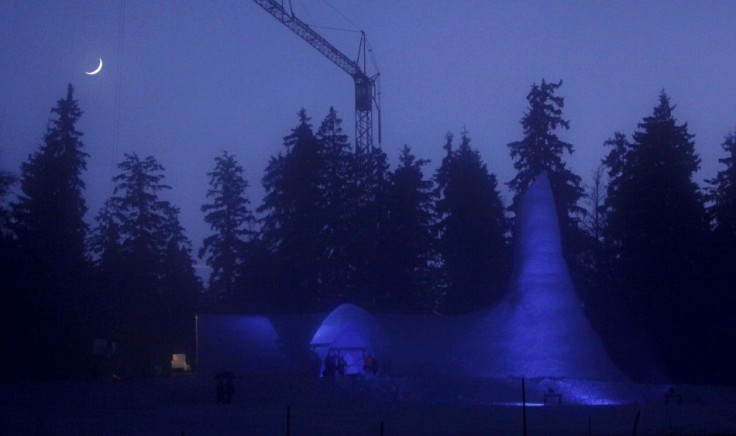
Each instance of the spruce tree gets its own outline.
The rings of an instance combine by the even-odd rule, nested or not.
[[[322,254],[321,237],[325,220],[322,191],[323,160],[319,142],[314,135],[306,113],[303,109],[299,113],[299,125],[283,140],[287,152],[271,158],[263,179],[263,185],[266,192],[263,203],[257,210],[264,214],[262,234],[265,242],[274,254],[274,275],[279,281],[276,294],[272,295],[272,310],[295,312],[312,311],[320,309],[324,299],[321,293],[319,260]]]
[[[702,198],[692,178],[700,163],[694,148],[693,135],[688,132],[687,124],[677,124],[668,96],[663,91],[651,116],[645,117],[629,143],[621,133],[606,144],[613,147],[604,161],[609,170],[610,183],[605,204],[607,210],[606,243],[613,251],[612,277],[617,281],[622,295],[641,323],[645,326],[661,346],[674,376],[682,376],[690,371],[687,354],[694,351],[695,337],[702,327],[697,320],[702,309],[702,298],[697,298],[702,279],[702,261],[706,229]]]
[[[446,155],[436,175],[438,198],[436,206],[437,222],[436,230],[439,236],[439,248],[448,285],[445,298],[445,310],[451,313],[465,312],[489,305],[499,300],[506,287],[509,261],[507,248],[504,235],[507,229],[504,208],[497,187],[496,177],[489,172],[478,151],[470,147],[470,139],[464,131],[457,151],[452,149],[452,136],[448,135],[445,147]]]
[[[629,177],[629,160],[632,144],[624,133],[617,131],[613,136],[604,142],[604,147],[610,147],[608,153],[602,160],[601,169],[606,172],[607,184],[603,195],[604,201],[598,206],[604,225],[601,230],[600,252],[599,263],[604,265],[596,271],[594,282],[601,287],[601,292],[612,293],[621,293],[621,264],[619,254],[621,247],[618,234],[620,230],[615,223],[616,218],[611,216],[613,210],[623,188],[624,181]]]
[[[165,365],[173,352],[193,352],[192,340],[194,333],[193,319],[201,285],[194,272],[191,254],[191,244],[185,236],[178,219],[179,210],[159,196],[171,188],[163,183],[165,169],[151,156],[141,159],[134,153],[127,154],[118,167],[122,172],[113,178],[116,184],[113,195],[107,201],[97,217],[97,224],[91,242],[100,272],[107,287],[103,292],[109,303],[107,310],[112,314],[107,333],[121,344],[126,353],[126,370],[147,373],[156,365]]]
[[[89,250],[92,255],[96,292],[91,296],[92,302],[96,308],[95,331],[95,337],[110,340],[120,340],[119,334],[115,330],[128,321],[123,315],[127,310],[126,305],[132,304],[129,297],[130,290],[126,289],[130,276],[125,264],[127,259],[124,255],[122,247],[122,238],[119,220],[115,216],[116,212],[112,200],[108,199],[98,213],[88,241]]]
[[[0,240],[5,241],[13,238],[13,232],[11,226],[11,212],[8,200],[11,188],[17,183],[17,178],[11,173],[0,169]]]
[[[22,266],[19,261],[17,242],[11,224],[11,211],[9,203],[10,194],[17,181],[16,177],[11,173],[0,169],[0,290],[0,327],[7,331],[13,331],[20,328],[20,332],[26,333],[25,317],[29,315],[18,309],[22,307],[27,307],[23,303],[28,296],[24,294],[28,291],[21,283],[19,272]],[[25,344],[21,344],[16,335],[3,335],[0,345],[5,352],[6,356],[0,363],[0,371],[7,375],[17,375],[19,369],[26,363],[18,360],[18,348],[26,348]]]
[[[733,291],[733,286],[736,281],[736,211],[736,132],[730,132],[721,145],[726,155],[718,160],[725,167],[712,179],[708,180],[707,194],[708,206],[707,211],[711,229],[710,236],[709,252],[707,256],[709,284],[711,291],[711,299],[709,305],[712,309],[709,337],[712,362],[722,376],[717,382],[733,384],[736,380],[729,368],[730,360],[727,354],[736,337],[736,320],[733,315],[736,310],[736,295]]]
[[[584,194],[580,178],[567,168],[562,158],[565,153],[573,154],[573,145],[560,139],[556,132],[560,129],[569,129],[569,121],[562,118],[562,110],[564,106],[564,98],[556,94],[563,81],[550,84],[543,80],[541,85],[534,84],[526,98],[530,107],[521,119],[524,135],[523,139],[508,144],[517,174],[508,184],[514,193],[513,206],[515,208],[521,195],[523,195],[535,179],[545,170],[548,174],[554,194],[560,224],[568,260],[574,260],[582,245],[582,235],[579,225],[579,218],[585,211],[577,204]]]
[[[320,187],[322,202],[324,209],[324,223],[320,238],[321,243],[320,263],[323,300],[326,307],[331,307],[343,301],[354,279],[350,255],[351,251],[352,223],[351,217],[355,203],[355,190],[353,168],[354,158],[347,135],[342,132],[342,121],[332,106],[316,132],[316,138],[319,142],[323,166]]]
[[[12,208],[20,245],[34,267],[34,274],[42,287],[53,285],[58,290],[44,289],[48,293],[60,296],[74,292],[74,288],[79,286],[86,265],[85,240],[88,228],[83,218],[87,210],[83,194],[85,184],[81,176],[86,167],[87,154],[83,150],[82,133],[76,130],[76,125],[82,113],[73,97],[73,87],[69,84],[66,98],[59,100],[56,107],[50,111],[57,116],[49,122],[43,145],[21,165],[21,193]]]
[[[350,243],[351,248],[349,256],[354,270],[353,280],[345,299],[371,310],[377,309],[383,281],[385,276],[382,267],[383,253],[379,245],[380,236],[387,220],[386,197],[389,169],[385,152],[379,148],[375,147],[368,150],[357,150],[353,158],[353,178],[350,189],[351,212],[348,217],[352,236]]]
[[[252,240],[255,235],[253,228],[255,219],[249,208],[249,200],[246,195],[248,184],[243,175],[243,169],[232,154],[223,151],[221,156],[215,157],[215,169],[208,173],[211,181],[207,196],[212,202],[202,206],[202,210],[205,214],[205,221],[215,233],[204,239],[202,247],[199,252],[200,257],[206,256],[206,262],[213,269],[209,280],[208,293],[212,307],[220,309],[228,307],[232,310],[236,306],[242,306],[244,302],[239,297],[235,288],[243,261],[246,244]]]
[[[726,167],[719,171],[715,178],[708,180],[707,196],[709,201],[708,214],[716,239],[723,242],[726,246],[736,244],[736,132],[731,132],[726,137],[721,145],[727,156],[717,160]]]
[[[52,360],[57,361],[54,370],[68,374],[78,372],[85,366],[82,362],[91,341],[85,328],[89,307],[85,293],[88,268],[85,245],[88,227],[83,218],[87,210],[83,195],[85,187],[82,177],[88,155],[83,151],[82,133],[75,128],[82,114],[74,95],[72,86],[68,85],[66,97],[59,100],[51,111],[53,118],[49,121],[42,145],[21,165],[20,192],[17,203],[12,206],[13,220],[22,262],[25,306],[21,309],[28,313],[27,324],[30,330],[26,331],[33,350],[43,350],[44,356],[29,355],[29,368],[37,362]]]
[[[381,285],[376,304],[379,310],[395,312],[411,312],[428,311],[435,308],[431,282],[435,255],[432,226],[433,198],[433,182],[424,178],[422,167],[430,161],[416,158],[407,144],[403,146],[399,160],[399,166],[389,174],[386,196],[386,204],[387,214],[385,224],[381,230],[378,243],[383,281]]]
[[[167,235],[162,265],[160,318],[159,322],[165,360],[164,365],[168,365],[173,353],[184,353],[194,356],[195,351],[195,316],[202,300],[203,289],[201,279],[196,275],[192,253],[192,245],[189,239],[184,235],[184,229],[179,220],[180,208],[172,206],[167,211],[167,219],[165,231]]]

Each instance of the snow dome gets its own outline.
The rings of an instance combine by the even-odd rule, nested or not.
[[[310,346],[319,356],[323,364],[328,354],[333,354],[344,358],[346,363],[346,374],[363,374],[363,354],[375,355],[380,353],[385,344],[384,336],[376,319],[368,312],[354,304],[342,304],[332,311],[324,320],[313,336]]]

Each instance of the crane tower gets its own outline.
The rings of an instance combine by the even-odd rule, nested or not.
[[[357,60],[353,61],[316,32],[307,24],[298,19],[293,12],[287,12],[283,5],[273,0],[254,0],[255,3],[263,8],[279,21],[316,49],[331,61],[352,77],[355,85],[355,136],[356,152],[368,151],[374,146],[373,139],[373,108],[375,104],[378,118],[378,147],[381,143],[380,91],[378,84],[380,72],[368,77],[366,70],[366,36],[362,30]]]

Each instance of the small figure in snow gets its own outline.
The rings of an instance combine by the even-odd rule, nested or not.
[[[373,375],[377,374],[378,365],[378,361],[369,353],[364,353],[363,359],[364,363],[363,369],[365,373],[371,372]]]
[[[328,378],[334,377],[336,373],[337,369],[337,360],[335,355],[330,351],[326,357],[324,363],[323,377]]]

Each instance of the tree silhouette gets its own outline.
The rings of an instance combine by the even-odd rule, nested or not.
[[[17,179],[15,175],[9,172],[0,169],[0,240],[5,241],[14,237],[12,228],[11,227],[11,212],[7,198],[13,185],[17,184]]]
[[[726,167],[718,172],[716,177],[707,181],[709,186],[707,190],[709,203],[708,211],[710,221],[717,239],[732,245],[736,243],[736,132],[731,132],[726,137],[721,145],[727,156],[717,160]]]
[[[736,132],[730,132],[721,145],[726,155],[718,161],[725,166],[714,178],[707,181],[708,218],[712,229],[709,247],[710,253],[708,257],[710,285],[713,294],[710,303],[711,322],[708,336],[709,348],[712,352],[711,359],[720,374],[727,375],[721,382],[735,383],[736,379],[728,367],[729,358],[726,354],[736,339],[736,320],[733,315],[736,310],[736,296],[733,291],[733,285],[736,281],[736,225]]]
[[[506,288],[509,260],[504,235],[507,228],[503,204],[497,189],[497,181],[495,175],[489,173],[477,150],[471,148],[467,133],[463,132],[458,150],[452,150],[452,136],[448,135],[445,146],[446,154],[436,176],[439,197],[436,208],[438,223],[439,247],[448,283],[445,305],[447,311],[454,313],[469,311],[496,302]]]
[[[272,253],[270,273],[260,277],[271,283],[270,308],[281,311],[303,311],[328,310],[345,300],[375,309],[382,278],[379,238],[386,215],[385,202],[388,168],[386,154],[377,148],[352,152],[336,112],[331,108],[315,135],[304,110],[299,113],[300,123],[284,141],[287,151],[271,158],[263,179],[266,195],[258,211],[264,213],[261,244],[256,251]]]
[[[320,242],[324,223],[324,212],[322,190],[323,161],[319,142],[315,137],[304,109],[299,112],[299,125],[283,140],[287,152],[271,158],[262,181],[266,192],[263,203],[257,210],[267,215],[263,218],[262,238],[274,255],[274,276],[279,281],[278,292],[272,296],[272,310],[287,311],[312,311],[320,307],[320,274],[319,261],[322,249]]]
[[[702,281],[702,263],[706,230],[702,198],[692,176],[699,166],[699,159],[694,150],[693,135],[688,132],[687,124],[678,125],[672,114],[673,108],[666,94],[662,92],[651,116],[645,117],[630,142],[620,133],[605,144],[612,147],[604,162],[608,169],[610,182],[605,204],[607,212],[606,243],[613,253],[612,277],[616,280],[625,300],[641,322],[662,346],[668,357],[673,375],[682,376],[687,364],[686,350],[691,351],[700,328],[694,320],[702,309],[699,305],[704,299],[694,298]],[[673,320],[689,320],[686,323]]]
[[[332,106],[316,134],[316,138],[319,142],[322,162],[322,174],[320,184],[324,222],[319,238],[321,247],[320,258],[320,276],[322,300],[327,308],[343,302],[354,281],[354,271],[351,260],[352,247],[351,240],[353,232],[351,219],[356,205],[356,187],[354,175],[354,158],[347,135],[342,132],[342,121]]]
[[[534,84],[526,98],[530,106],[521,121],[525,137],[520,141],[512,142],[508,144],[517,174],[508,184],[514,193],[513,208],[515,208],[520,197],[529,187],[542,171],[547,171],[553,190],[562,234],[566,249],[568,260],[574,260],[582,245],[582,233],[579,227],[579,217],[585,211],[577,204],[584,194],[580,178],[567,168],[561,156],[566,153],[573,154],[573,145],[563,141],[557,136],[558,129],[569,129],[569,122],[561,117],[564,106],[564,98],[556,94],[563,82],[547,83],[543,79],[541,85]]]
[[[89,309],[85,293],[88,268],[85,245],[88,227],[83,218],[87,210],[83,194],[85,186],[81,176],[86,167],[87,154],[83,150],[82,134],[75,127],[82,114],[74,97],[72,85],[68,85],[66,97],[59,100],[51,112],[55,116],[49,121],[42,145],[21,165],[20,194],[12,207],[14,231],[17,236],[24,276],[20,279],[24,287],[19,306],[27,308],[28,315],[22,325],[29,327],[25,332],[30,343],[35,343],[28,357],[30,370],[41,361],[56,360],[55,372],[70,374],[85,369],[81,362],[91,342],[85,321]],[[44,356],[34,355],[34,350],[43,350]]]
[[[210,176],[210,188],[206,196],[213,202],[202,206],[202,211],[206,213],[205,220],[215,233],[204,239],[202,247],[199,252],[200,257],[206,256],[207,263],[212,269],[209,281],[208,291],[213,308],[221,308],[236,300],[236,285],[247,243],[255,236],[256,232],[252,229],[255,219],[248,206],[250,202],[245,194],[248,184],[243,175],[243,169],[232,154],[225,152],[215,158],[215,169],[207,174]]]
[[[433,288],[431,281],[435,259],[434,240],[431,226],[433,207],[432,181],[424,178],[422,168],[429,161],[416,158],[406,144],[402,149],[398,167],[389,176],[386,197],[387,216],[384,225],[381,229],[378,247],[381,254],[380,259],[383,278],[376,304],[378,310],[397,312],[411,312],[428,311],[435,308],[435,299],[431,292]]]
[[[192,351],[193,323],[196,302],[201,292],[199,280],[194,273],[190,243],[184,235],[178,219],[179,210],[159,195],[171,188],[163,183],[165,169],[151,155],[142,160],[134,153],[127,154],[118,167],[122,172],[113,178],[116,184],[114,192],[98,215],[97,222],[90,244],[97,259],[97,266],[107,286],[104,293],[110,305],[107,310],[113,314],[108,324],[108,334],[119,341],[125,351],[127,370],[147,373],[155,366],[165,364],[173,352]]]
[[[58,117],[51,120],[44,136],[44,143],[21,167],[21,193],[13,207],[15,229],[20,245],[34,266],[34,274],[43,287],[53,284],[64,291],[54,293],[58,295],[73,292],[73,288],[79,285],[80,275],[86,266],[85,241],[88,228],[83,218],[87,210],[83,194],[85,185],[80,174],[86,169],[87,154],[83,151],[82,133],[76,130],[76,124],[82,113],[73,97],[73,87],[69,84],[66,98],[59,100],[56,107],[50,111]]]
[[[377,308],[379,296],[382,292],[381,286],[384,281],[383,258],[384,254],[379,245],[381,230],[385,225],[387,217],[386,196],[388,181],[389,167],[386,154],[378,147],[367,150],[357,150],[353,158],[353,177],[350,196],[351,212],[347,217],[351,230],[350,257],[354,273],[352,283],[348,290],[345,300],[355,303],[372,310]]]
[[[19,307],[28,307],[21,303],[29,298],[28,291],[22,284],[19,272],[22,266],[18,254],[17,241],[11,225],[12,215],[9,202],[9,198],[12,188],[17,182],[15,175],[0,169],[0,266],[0,290],[0,307],[2,307],[0,317],[0,326],[7,331],[20,328],[20,333],[25,333],[27,329],[25,318],[28,314],[20,313]],[[6,357],[0,363],[0,372],[9,376],[14,376],[18,374],[20,368],[26,365],[17,353],[27,346],[12,335],[4,335],[0,342],[0,347],[6,351]]]

